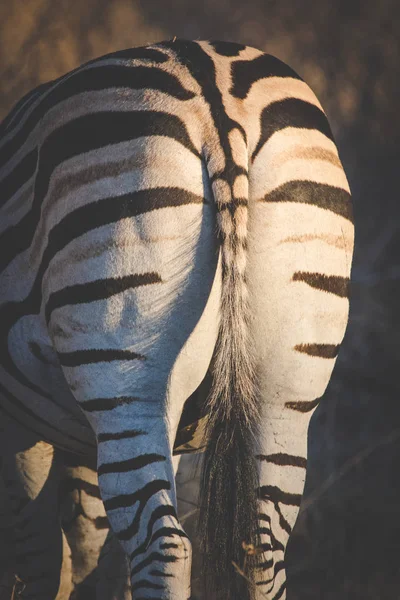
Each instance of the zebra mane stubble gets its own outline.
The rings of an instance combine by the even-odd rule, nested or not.
[[[219,333],[212,363],[212,385],[206,406],[207,421],[206,432],[207,445],[205,451],[202,471],[200,497],[199,532],[203,554],[203,563],[206,587],[220,595],[225,600],[246,600],[252,598],[254,586],[250,584],[259,559],[258,555],[245,557],[243,543],[259,546],[258,532],[258,470],[256,465],[254,444],[260,420],[259,398],[255,364],[251,347],[250,328],[250,307],[246,279],[248,198],[234,199],[231,188],[225,180],[212,185],[218,212],[218,226],[221,243],[222,283]],[[244,576],[236,571],[234,564],[244,570]]]

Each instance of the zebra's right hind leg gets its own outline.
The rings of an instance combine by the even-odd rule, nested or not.
[[[58,491],[59,481],[59,472],[58,457],[52,446],[38,439],[35,434],[26,430],[16,422],[2,415],[2,429],[0,436],[2,463],[2,474],[8,498],[14,518],[16,566],[17,584],[15,590],[15,596],[27,600],[62,600],[69,597],[71,583],[66,571],[60,588],[60,575],[62,570],[63,550],[64,543],[59,518]]]

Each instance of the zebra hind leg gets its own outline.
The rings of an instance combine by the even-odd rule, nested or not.
[[[183,406],[186,400],[202,381],[210,362],[217,330],[216,307],[216,292],[207,306],[202,308],[201,317],[189,336],[183,327],[184,319],[179,330],[173,329],[175,339],[165,330],[159,346],[155,345],[146,360],[137,361],[129,372],[126,365],[114,361],[98,366],[94,363],[72,369],[65,369],[66,376],[96,432],[98,443],[98,466],[99,486],[111,527],[121,543],[130,563],[132,598],[156,598],[164,600],[184,600],[190,597],[191,544],[178,519],[172,450]],[[175,348],[177,332],[186,336],[185,351],[181,352]],[[121,391],[129,385],[130,393]],[[185,304],[192,310],[194,303]]]
[[[60,576],[62,568],[63,548],[63,538],[59,518],[58,492],[59,478],[59,469],[58,458],[52,446],[38,439],[32,434],[10,419],[5,423],[0,436],[3,464],[3,477],[6,491],[14,518],[15,546],[16,565],[15,569],[17,581],[16,590],[24,600],[50,600],[68,598],[72,588],[70,574],[65,569],[60,588]]]
[[[307,461],[307,436],[309,421],[328,384],[345,331],[349,307],[348,289],[353,241],[350,198],[347,182],[326,119],[310,90],[301,84],[311,103],[303,115],[304,103],[296,98],[297,90],[293,87],[293,99],[286,106],[297,106],[296,118],[284,105],[280,107],[278,130],[267,139],[253,161],[250,176],[251,197],[249,223],[248,277],[253,319],[251,323],[253,346],[257,360],[261,408],[261,425],[256,451],[260,483],[260,529],[263,557],[257,583],[257,599],[282,600],[286,597],[285,552],[299,509],[305,481]],[[293,126],[280,129],[282,121]],[[273,131],[274,119],[268,126]],[[300,127],[296,119],[302,115]]]
[[[73,593],[71,600],[88,600],[93,597],[99,600],[131,600],[129,581],[129,571],[125,555],[121,546],[115,536],[110,530],[103,503],[100,496],[95,460],[85,457],[63,452],[62,458],[64,475],[62,480],[60,493],[62,498],[61,515],[63,529],[66,535],[71,553]]]

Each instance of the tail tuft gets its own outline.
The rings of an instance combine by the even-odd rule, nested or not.
[[[204,573],[207,591],[217,592],[217,597],[226,600],[250,600],[252,595],[248,580],[253,581],[253,572],[257,565],[258,557],[246,555],[244,548],[248,543],[259,547],[257,532],[258,519],[257,502],[258,474],[254,458],[254,450],[253,437],[249,432],[246,422],[232,418],[228,421],[213,420],[212,430],[204,457],[202,476],[202,497],[200,505],[199,531],[202,545]]]

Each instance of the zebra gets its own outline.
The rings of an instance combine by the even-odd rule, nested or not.
[[[49,443],[77,454],[96,455],[100,490],[109,521],[129,561],[132,599],[182,600],[190,597],[191,543],[176,515],[175,453],[203,451],[199,523],[206,589],[227,600],[286,598],[285,550],[299,510],[306,472],[308,422],[329,381],[348,321],[348,293],[354,236],[350,191],[326,115],[313,92],[295,71],[275,57],[235,42],[175,40],[119,51],[91,61],[25,96],[2,123],[0,148],[1,188],[0,276],[3,293],[1,312],[0,389],[2,410]],[[187,398],[211,380],[206,401],[187,405]],[[39,598],[53,598],[48,588]]]

